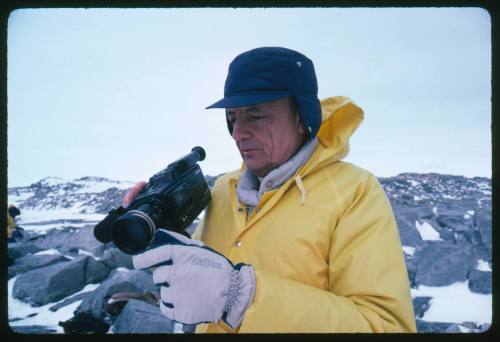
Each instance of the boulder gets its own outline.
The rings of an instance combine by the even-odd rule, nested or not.
[[[395,214],[396,221],[398,226],[400,238],[403,246],[410,246],[414,247],[422,241],[418,231],[415,227],[415,221],[412,221],[402,214],[398,213],[399,214]]]
[[[16,259],[27,255],[36,253],[41,251],[45,249],[35,245],[29,241],[25,241],[27,242],[21,242],[9,243],[8,246],[8,256],[13,259]]]
[[[103,251],[103,244],[96,240],[93,233],[94,225],[88,225],[80,228],[52,229],[45,235],[30,242],[35,246],[43,250],[50,249],[57,249],[62,254],[78,254],[78,250],[81,249],[89,252],[97,256],[101,256]]]
[[[439,241],[429,241],[421,248],[416,248],[415,257],[418,260],[415,278],[415,285],[438,286],[445,286],[457,282],[462,282],[466,280],[468,272],[473,266],[472,250],[466,246],[461,246]]]
[[[8,268],[8,280],[19,274],[38,268],[50,265],[55,264],[62,261],[69,261],[70,259],[64,256],[56,254],[48,255],[34,255],[31,254],[15,259],[13,264]]]
[[[405,254],[405,259],[408,276],[408,278],[410,283],[410,287],[414,287],[415,285],[415,279],[417,268],[417,261],[414,257],[410,257],[406,255]]]
[[[421,297],[416,297],[412,298],[415,317],[420,318],[422,318],[427,310],[430,308],[430,301],[433,297],[423,296],[419,296]]]
[[[132,256],[125,253],[115,247],[116,248],[110,248],[104,251],[103,255],[99,260],[106,265],[111,269],[122,267],[133,269]]]
[[[483,246],[487,248],[491,254],[492,246],[492,213],[491,208],[483,208],[475,210],[473,222],[477,228],[479,232],[480,237]]]
[[[486,271],[480,271],[475,269],[471,270],[468,276],[469,282],[469,289],[473,292],[483,294],[492,294],[492,272]]]
[[[11,329],[15,332],[21,334],[52,334],[58,332],[54,329],[49,327],[38,325],[29,325],[25,326],[10,326]]]
[[[144,302],[140,300],[130,299],[125,306],[114,322],[111,329],[114,333],[121,334],[139,333],[142,334],[169,333],[173,333],[174,322],[163,316],[158,306],[152,305]]]
[[[121,271],[113,270],[108,278],[104,281],[88,296],[81,303],[76,310],[80,312],[88,312],[93,316],[97,318],[102,319],[106,317],[106,313],[104,311],[104,304],[114,293],[121,292],[145,292],[143,291],[159,292],[159,288],[153,283],[151,272],[144,270],[131,270]]]
[[[49,308],[50,311],[56,311],[59,309],[79,300],[81,300],[87,297],[91,292],[92,291],[87,291],[85,292],[79,293],[65,299],[59,303],[56,304],[50,307]]]
[[[448,328],[454,324],[455,323],[443,322],[428,322],[417,318],[416,321],[417,332],[420,333],[439,333],[443,332]]]
[[[435,215],[431,206],[426,205],[424,206],[398,206],[393,208],[395,215],[403,216],[407,218],[410,222],[414,222],[419,219],[432,219]]]
[[[455,323],[446,328],[443,332],[448,333],[462,333],[462,331],[459,324]]]
[[[437,216],[436,220],[439,225],[443,227],[447,227],[456,230],[467,230],[468,228],[465,222],[464,214],[464,210],[454,209],[440,209]]]
[[[36,307],[60,300],[80,290],[86,285],[90,283],[96,283],[107,277],[109,273],[109,269],[103,264],[88,256],[83,256],[78,258],[39,268],[29,271],[18,276],[14,282],[13,291],[13,296]]]

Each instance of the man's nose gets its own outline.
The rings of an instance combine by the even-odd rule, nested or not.
[[[233,139],[237,142],[240,140],[248,138],[251,136],[251,133],[248,126],[240,120],[236,120],[233,122],[232,129],[232,135]]]

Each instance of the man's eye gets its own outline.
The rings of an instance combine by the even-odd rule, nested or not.
[[[252,121],[256,121],[260,120],[264,118],[264,116],[261,116],[253,115],[248,118]]]

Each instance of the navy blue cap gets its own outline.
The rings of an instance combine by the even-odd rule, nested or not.
[[[224,98],[205,108],[227,108],[253,105],[293,95],[299,108],[300,117],[308,133],[309,138],[315,137],[322,121],[320,101],[317,96],[318,88],[316,76],[312,61],[304,55],[296,51],[280,47],[262,47],[247,51],[237,56],[230,64],[224,88]],[[228,128],[232,133],[232,127],[228,121]]]

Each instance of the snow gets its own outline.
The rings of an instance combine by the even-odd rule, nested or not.
[[[410,185],[414,187],[420,185],[421,183],[419,181],[411,180],[407,180],[412,184]]]
[[[78,254],[81,255],[86,255],[90,256],[96,260],[97,260],[101,259],[97,257],[92,253],[88,251],[82,249],[78,249]]]
[[[183,332],[183,324],[176,322],[175,321],[173,328],[173,333],[176,334],[182,334]]]
[[[459,325],[458,327],[461,332],[463,333],[467,333],[472,332],[472,329],[462,326],[464,325]]]
[[[65,222],[59,223],[37,224],[19,224],[20,226],[26,230],[32,231],[37,233],[39,234],[43,234],[47,233],[48,230],[53,229],[62,229],[65,227],[72,226],[70,227],[80,228],[90,224],[96,225],[99,221],[89,221],[87,222],[79,223]]]
[[[488,272],[492,272],[492,270],[490,265],[488,262],[481,259],[479,259],[477,263],[476,269],[480,271]]]
[[[462,323],[467,321],[479,324],[487,323],[491,324],[492,320],[492,294],[480,294],[471,292],[468,286],[468,279],[464,282],[457,282],[453,284],[441,287],[429,287],[421,285],[411,291],[413,297],[422,296],[428,296],[433,297],[430,302],[430,307],[425,313],[421,320],[431,322],[443,322]]]
[[[72,207],[70,208],[62,208],[42,210],[24,209],[21,214],[17,221],[19,225],[23,227],[27,225],[51,221],[55,219],[61,220],[79,220],[97,222],[103,219],[105,216],[104,214],[90,213],[80,213],[80,207]]]
[[[439,232],[438,232],[427,222],[420,224],[418,220],[415,223],[416,228],[418,231],[422,240],[432,240],[436,241],[437,240],[441,240]]]
[[[83,187],[75,192],[75,194],[82,193],[99,193],[104,191],[113,187],[123,190],[125,190],[130,188],[136,183],[132,182],[128,182],[106,181],[100,181],[96,182],[95,180],[73,180],[72,183],[80,185],[83,185]]]
[[[41,251],[33,254],[36,255],[61,255],[61,254],[58,250],[54,249],[46,249],[48,250]]]
[[[59,333],[63,333],[62,327],[58,326],[58,321],[65,321],[73,317],[74,312],[83,300],[77,301],[61,308],[55,312],[48,309],[57,303],[59,303],[65,300],[63,299],[57,302],[47,304],[39,307],[35,307],[16,299],[12,295],[13,286],[17,276],[8,281],[8,313],[9,319],[18,318],[24,318],[14,322],[9,322],[9,326],[39,325],[54,329]],[[70,296],[72,296],[81,293],[95,290],[100,284],[88,284],[80,291]],[[26,317],[33,314],[37,314],[32,317]]]
[[[48,177],[41,180],[41,183],[50,186],[55,186],[61,184],[63,184],[67,182],[68,181],[64,179],[59,177]]]
[[[468,212],[467,210],[465,214],[464,212],[464,219],[468,219],[472,217],[473,216],[475,211],[473,210],[468,210]]]
[[[402,246],[402,248],[404,252],[405,253],[411,256],[413,256],[415,252],[415,247],[407,246]]]
[[[20,204],[29,198],[33,196],[33,193],[31,192],[23,192],[19,194],[12,194],[8,196],[8,200],[9,204],[12,204],[18,207],[20,206]]]

